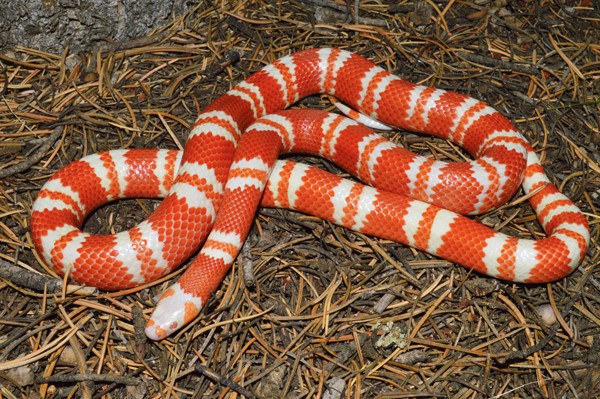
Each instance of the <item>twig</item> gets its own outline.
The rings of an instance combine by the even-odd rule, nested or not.
[[[7,280],[19,286],[34,290],[40,292],[45,291],[49,293],[57,293],[61,292],[63,284],[61,279],[38,273],[33,272],[0,259],[0,278]]]
[[[536,75],[540,72],[540,68],[530,66],[520,63],[512,62],[503,60],[495,59],[485,56],[460,51],[456,53],[459,57],[463,58],[468,61],[475,63],[497,68],[511,70],[518,72],[532,75]]]
[[[171,31],[163,31],[165,32],[158,33],[154,35],[146,36],[141,37],[128,40],[111,43],[104,45],[100,47],[100,51],[103,53],[119,51],[142,47],[147,46],[151,44],[157,43],[167,39],[175,33]]]
[[[46,154],[47,152],[62,134],[64,129],[63,125],[55,128],[54,132],[48,137],[44,144],[40,146],[38,150],[33,154],[24,159],[21,163],[16,164],[0,170],[0,179],[2,179],[27,170],[33,165],[40,161]]]
[[[247,240],[242,247],[240,255],[243,273],[244,283],[246,287],[254,287],[255,284],[254,265],[251,254],[249,240]]]
[[[201,74],[208,78],[212,78],[216,76],[222,72],[228,66],[236,64],[240,59],[243,54],[239,51],[229,50],[224,52],[222,58],[210,64]]]
[[[35,383],[39,384],[50,383],[75,383],[88,381],[99,382],[107,382],[125,385],[138,385],[140,382],[139,378],[124,376],[126,377],[108,374],[74,374],[72,375],[59,375],[44,377],[39,377],[35,378]]]
[[[196,364],[195,369],[200,373],[206,377],[222,385],[226,386],[230,388],[239,394],[244,396],[248,398],[254,398],[255,396],[249,391],[240,385],[236,383],[228,378],[220,375],[214,371],[200,364]]]

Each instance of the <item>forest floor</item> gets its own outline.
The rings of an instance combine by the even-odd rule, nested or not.
[[[328,0],[264,1],[238,0],[226,2],[202,1],[195,11],[137,41],[107,44],[95,53],[54,55],[24,48],[0,54],[0,396],[30,398],[190,398],[587,398],[600,397],[600,110],[600,5],[587,0],[508,1],[370,1],[348,9],[343,1]],[[158,281],[123,291],[70,290],[40,259],[33,246],[29,225],[33,201],[44,182],[61,167],[90,153],[121,148],[181,148],[195,116],[211,102],[263,66],[294,51],[321,46],[352,50],[408,81],[465,94],[487,102],[511,120],[535,148],[551,180],[586,213],[592,241],[579,269],[555,283],[529,285],[498,281],[400,244],[359,234],[313,217],[286,210],[260,209],[244,251],[201,314],[191,325],[169,339],[152,343],[142,331],[158,296],[182,271],[185,266]],[[145,219],[159,201],[130,199],[103,206],[86,219],[84,229],[96,233],[122,231]],[[545,236],[521,191],[509,204],[475,219],[520,239]],[[463,160],[464,152],[444,140],[393,130],[384,135],[412,150],[440,160]],[[296,106],[333,109],[327,96],[312,96]],[[326,161],[309,157],[308,162],[335,172],[340,170]],[[544,311],[556,316],[548,321]]]

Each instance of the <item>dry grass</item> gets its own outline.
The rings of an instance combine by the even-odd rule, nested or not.
[[[483,398],[598,397],[600,390],[600,281],[598,240],[600,197],[600,11],[591,1],[489,2],[429,1],[388,5],[373,1],[360,5],[359,19],[341,3],[326,0],[267,2],[240,0],[220,3],[202,2],[196,11],[138,42],[112,44],[94,54],[56,56],[26,49],[0,55],[0,271],[0,397],[150,397],[322,397],[336,382],[344,387],[342,398]],[[353,233],[308,216],[280,210],[260,210],[246,250],[198,320],[178,336],[159,343],[147,342],[141,330],[157,296],[174,276],[148,286],[117,293],[68,294],[51,284],[46,293],[32,289],[51,271],[39,264],[28,229],[31,204],[44,181],[63,165],[88,153],[124,147],[177,148],[184,143],[189,124],[200,110],[253,71],[283,55],[307,47],[339,47],[361,53],[406,79],[483,98],[512,120],[540,153],[550,177],[589,215],[593,240],[582,266],[570,276],[553,284],[528,286],[495,281],[398,244]],[[127,200],[101,208],[85,223],[88,231],[107,232],[128,228],[151,212],[154,201]],[[485,216],[482,221],[522,238],[541,234],[527,203],[508,206]],[[460,156],[453,147],[442,141],[411,135],[393,135],[394,139],[417,151],[443,158]],[[556,323],[546,326],[538,314],[539,306],[549,305],[559,317]],[[254,284],[244,280],[242,263],[254,271]],[[326,106],[322,98],[304,100],[310,106]],[[384,336],[389,346],[376,344]],[[238,63],[232,50],[243,54]]]

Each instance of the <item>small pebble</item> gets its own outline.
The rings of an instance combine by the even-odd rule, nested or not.
[[[547,304],[543,305],[540,305],[537,310],[539,315],[544,323],[548,326],[552,325],[552,324],[556,323],[557,319],[553,309],[551,305]]]
[[[59,358],[62,363],[66,365],[76,365],[77,363],[77,359],[73,349],[70,345],[67,345],[60,354]]]

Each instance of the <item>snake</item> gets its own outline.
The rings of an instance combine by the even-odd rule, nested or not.
[[[30,225],[34,245],[43,260],[60,275],[67,275],[76,282],[106,290],[122,290],[156,280],[174,270],[203,247],[182,275],[162,294],[146,326],[146,335],[153,340],[164,339],[195,319],[230,269],[252,224],[258,206],[286,208],[317,216],[356,231],[409,245],[494,278],[521,283],[540,283],[558,280],[574,271],[585,256],[590,238],[589,225],[583,212],[549,180],[532,146],[503,115],[484,102],[459,93],[416,84],[400,78],[357,54],[334,48],[315,48],[292,53],[260,69],[208,105],[195,120],[183,151],[155,149],[120,149],[88,155],[62,168],[44,184],[33,204]],[[410,152],[348,117],[318,110],[285,110],[302,99],[317,93],[333,96],[355,113],[394,128],[426,134],[456,143],[472,156],[473,160],[446,163]],[[158,207],[138,226],[115,234],[91,234],[80,229],[89,214],[107,202],[129,197],[164,198]],[[466,216],[487,213],[510,200],[521,186],[547,236],[536,240],[507,236]],[[326,157],[366,184],[350,180],[301,163],[278,159],[281,153],[306,153]]]

